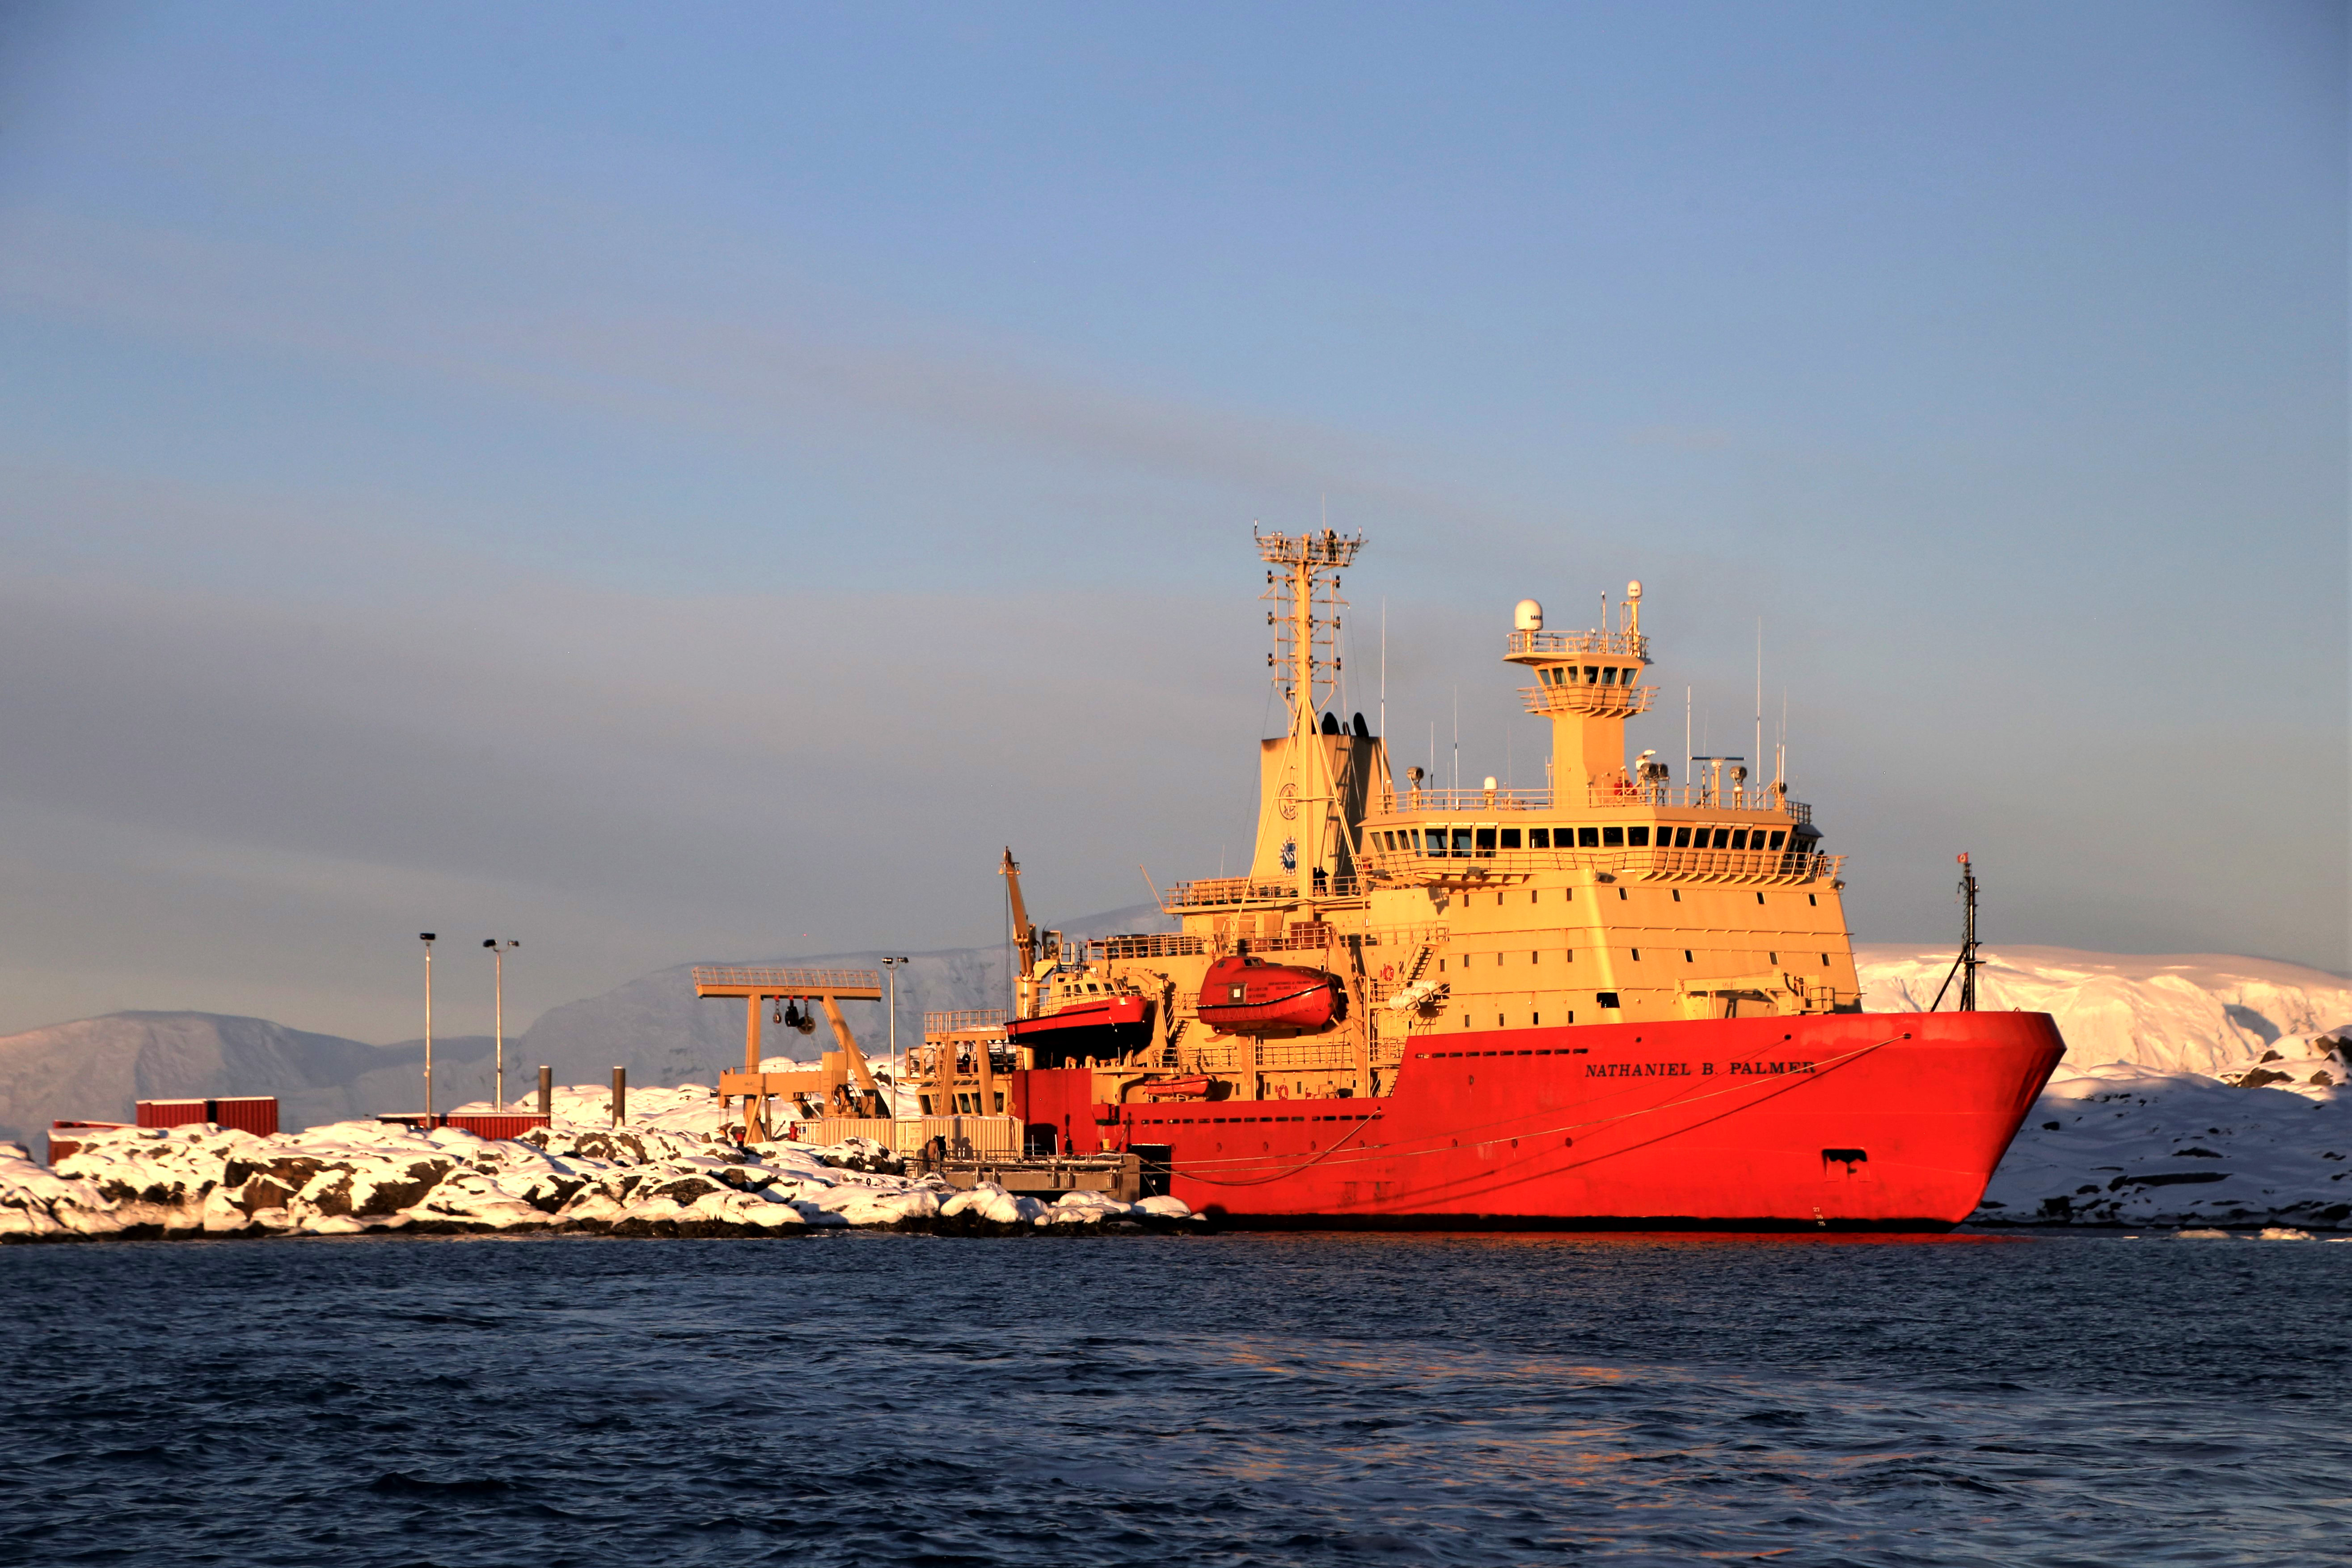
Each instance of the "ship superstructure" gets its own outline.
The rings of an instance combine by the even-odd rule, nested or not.
[[[1968,1211],[2063,1047],[2042,1015],[1864,1015],[1842,903],[1842,858],[1824,852],[1810,808],[1734,758],[1703,759],[1680,784],[1650,751],[1627,763],[1624,728],[1654,697],[1638,582],[1600,627],[1550,630],[1536,601],[1518,604],[1502,657],[1528,677],[1521,699],[1553,731],[1547,787],[1442,787],[1416,766],[1396,780],[1381,737],[1339,710],[1342,578],[1363,541],[1329,531],[1257,535],[1286,725],[1259,745],[1260,806],[1248,872],[1176,883],[1162,897],[1180,931],[1075,942],[1024,931],[1014,1017],[932,1042],[926,1110],[1003,1103],[1041,1152],[1134,1148],[1167,1163],[1180,1196],[1233,1217],[1320,1223],[1951,1224]],[[975,1092],[1003,1050],[1009,1096]]]

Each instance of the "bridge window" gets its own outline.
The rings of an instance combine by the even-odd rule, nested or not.
[[[1528,847],[1532,848],[1549,848],[1550,845],[1550,831],[1547,828],[1531,828],[1527,831]]]
[[[1748,847],[1748,833],[1745,828],[1733,831],[1731,847],[1738,850],[1745,850]]]
[[[1601,685],[1606,686],[1614,686],[1617,671],[1614,667],[1604,667],[1601,670]]]
[[[1470,858],[1472,851],[1472,841],[1473,830],[1468,827],[1456,826],[1451,829],[1452,838],[1452,855],[1455,858]]]
[[[1599,832],[1596,826],[1584,826],[1578,829],[1578,844],[1580,847],[1599,847]]]
[[[1627,841],[1630,847],[1648,847],[1650,840],[1650,828],[1644,825],[1627,828]]]
[[[1601,833],[1603,847],[1623,847],[1625,841],[1624,828],[1618,826],[1610,826],[1602,828]]]
[[[1479,827],[1475,830],[1476,851],[1480,858],[1491,858],[1496,851],[1497,829],[1491,827]]]
[[[1777,851],[1782,847],[1785,836],[1785,832],[1776,831],[1771,834],[1769,848]]]
[[[1521,830],[1515,828],[1500,829],[1499,839],[1499,847],[1507,850],[1515,850],[1521,847]]]
[[[1723,827],[1717,827],[1713,830],[1712,847],[1718,849],[1727,847],[1730,829]]]
[[[1588,684],[1598,684],[1600,677],[1599,667],[1584,667],[1584,681]]]

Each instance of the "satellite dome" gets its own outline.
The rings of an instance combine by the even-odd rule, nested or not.
[[[1638,601],[1643,596],[1643,587],[1639,580],[1633,580],[1628,583],[1626,590],[1626,597],[1630,600]]]
[[[1542,629],[1543,620],[1542,607],[1538,601],[1530,598],[1520,600],[1514,609],[1515,628],[1523,631],[1535,631]]]

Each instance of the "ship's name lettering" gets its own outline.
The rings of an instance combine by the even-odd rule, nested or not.
[[[1735,1061],[1720,1066],[1715,1063],[1654,1062],[1598,1062],[1586,1064],[1586,1076],[1605,1078],[1713,1076],[1719,1071],[1727,1076],[1775,1076],[1814,1073],[1817,1065],[1811,1061]]]

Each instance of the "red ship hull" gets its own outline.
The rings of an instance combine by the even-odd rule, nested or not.
[[[1819,1015],[1416,1036],[1389,1096],[1094,1106],[1092,1123],[1066,1123],[1068,1142],[1167,1152],[1171,1192],[1199,1211],[1240,1226],[1943,1230],[1968,1216],[2064,1048],[2053,1019],[2040,1013]]]

